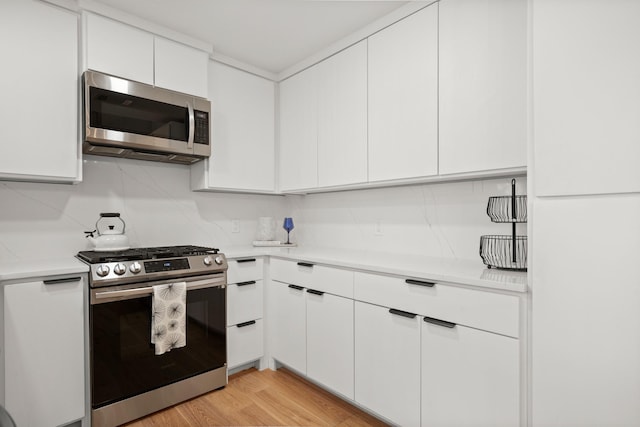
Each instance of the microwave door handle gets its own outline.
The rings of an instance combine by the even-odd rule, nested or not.
[[[188,133],[188,137],[187,146],[189,149],[193,149],[194,136],[195,130],[195,122],[194,109],[192,104],[191,103],[187,103],[188,112],[189,116],[189,120],[188,127],[189,125]]]

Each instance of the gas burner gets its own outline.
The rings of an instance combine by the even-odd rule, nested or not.
[[[149,259],[160,259],[187,256],[214,254],[218,253],[219,249],[215,248],[187,245],[181,246],[173,246],[140,248],[136,248],[120,251],[80,251],[77,256],[82,260],[90,264],[124,261],[129,261]]]

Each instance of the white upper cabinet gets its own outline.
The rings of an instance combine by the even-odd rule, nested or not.
[[[527,0],[443,0],[439,2],[440,84],[439,174],[464,173],[526,166],[527,74]]]
[[[86,12],[85,24],[86,28],[86,67],[90,69],[136,81],[206,98],[207,94],[207,81],[208,53],[204,51],[170,40],[120,22],[101,16]]]
[[[368,115],[368,153],[369,181],[377,181],[437,175],[438,169],[438,5],[434,4],[371,36],[368,40]]]
[[[640,191],[640,58],[637,53],[640,36],[640,2],[617,0],[603,3],[595,1],[568,2],[564,1],[533,1],[533,54],[535,191],[538,196],[573,195],[636,192]]]
[[[312,67],[297,74],[283,81],[279,85],[280,122],[279,171],[279,186],[282,191],[316,188],[318,184],[317,143],[317,107],[316,68]]]
[[[3,66],[0,87],[2,98],[0,105],[0,179],[61,182],[78,182],[81,178],[81,166],[78,127],[78,80],[79,72],[78,49],[78,15],[42,2],[17,0],[3,0],[0,4],[0,35]]]
[[[212,157],[192,166],[192,188],[196,190],[204,189],[271,193],[275,191],[275,84],[271,81],[211,60],[209,66],[208,97],[212,102]]]
[[[93,70],[152,85],[154,84],[154,35],[122,23],[97,15],[86,13],[86,32],[87,38],[86,61],[87,68]]]
[[[160,37],[156,36],[154,45],[155,61],[155,85],[161,87],[181,92],[192,94],[206,99],[208,95],[208,77],[207,72],[209,60],[209,53]]]
[[[340,52],[317,65],[318,93],[318,186],[323,187],[367,182],[367,44],[365,40]]]

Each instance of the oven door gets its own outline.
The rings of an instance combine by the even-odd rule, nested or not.
[[[226,278],[224,273],[205,278],[176,279],[91,290],[90,321],[91,363],[91,402],[94,409],[222,367],[226,367]],[[151,339],[152,285],[183,281],[187,281],[187,295],[186,346],[156,356]]]

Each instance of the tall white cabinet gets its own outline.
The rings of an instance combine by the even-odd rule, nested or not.
[[[527,114],[527,0],[441,0],[439,4],[439,116],[439,170],[440,174],[465,173],[510,168],[522,168],[526,167]]]
[[[533,0],[533,86],[534,92],[533,149],[534,153],[533,186],[534,191],[532,241],[534,248],[532,263],[532,427],[556,427],[574,425],[593,427],[604,425],[633,426],[640,424],[640,371],[637,366],[640,355],[640,271],[637,266],[640,255],[640,167],[640,129],[637,118],[640,111],[640,60],[635,54],[640,38],[640,2],[615,0],[604,3],[591,0],[576,2]]]
[[[436,3],[369,37],[368,43],[368,181],[378,181],[431,176],[438,174],[438,4]]]
[[[2,97],[0,104],[0,178],[7,179],[58,182],[76,182],[81,180],[81,164],[78,127],[79,102],[78,18],[77,14],[39,1],[4,0],[0,4],[0,35],[3,66],[0,90]]]
[[[269,80],[215,61],[209,61],[208,98],[212,101],[211,157],[191,166],[192,190],[220,190],[265,193],[273,193],[275,189],[275,84]]]

